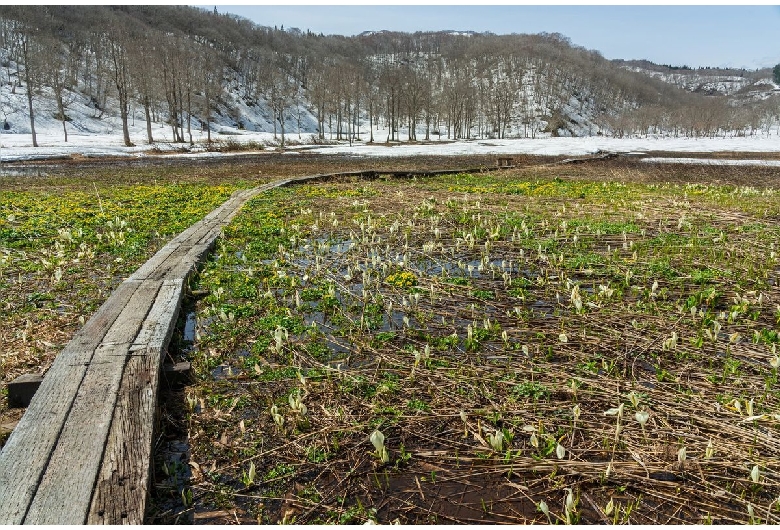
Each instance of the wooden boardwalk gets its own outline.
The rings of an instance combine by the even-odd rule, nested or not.
[[[245,202],[260,192],[289,183],[281,181],[258,188],[238,192],[217,209],[173,239],[119,286],[56,358],[24,415],[0,453],[0,524],[27,524],[143,523],[150,473],[153,429],[161,365],[176,321],[187,277],[204,258],[223,228]]]
[[[19,423],[0,452],[0,524],[142,524],[150,485],[154,421],[161,367],[178,315],[187,278],[203,260],[219,235],[245,202],[261,192],[295,183],[345,176],[375,178],[379,174],[370,170],[287,179],[235,193],[228,201],[173,239],[118,287],[107,300],[58,355]],[[429,172],[399,171],[381,173],[402,177],[426,176],[485,170],[481,168]]]

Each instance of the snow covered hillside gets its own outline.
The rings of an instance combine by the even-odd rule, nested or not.
[[[636,61],[625,65],[624,69],[645,75],[683,89],[689,92],[707,95],[735,96],[739,99],[765,100],[780,92],[780,86],[772,78],[771,72],[767,71],[758,72],[742,70],[708,69],[671,68],[644,62]]]
[[[496,149],[496,153],[543,149],[536,141],[550,141],[551,151],[613,149],[611,141],[640,139],[644,146],[668,137],[672,145],[705,139],[740,150],[768,150],[780,122],[780,89],[759,72],[681,71],[640,61],[626,64],[605,60],[600,54],[574,45],[562,35],[499,35],[471,32],[366,32],[355,37],[328,36],[257,26],[242,18],[184,6],[46,6],[40,8],[0,5],[0,158],[79,154],[94,156],[110,153],[209,152],[334,144],[360,152],[409,143],[393,152],[412,152],[424,144],[443,149]],[[586,140],[561,142],[560,137]]]

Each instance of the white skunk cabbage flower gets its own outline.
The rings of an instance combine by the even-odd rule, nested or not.
[[[487,437],[492,449],[497,452],[501,452],[503,450],[504,442],[504,435],[502,431],[496,428],[495,434],[488,433]]]
[[[247,480],[249,484],[254,484],[254,483],[256,476],[256,467],[254,462],[251,462],[247,476]]]
[[[376,430],[371,434],[369,439],[377,451],[379,451],[384,447],[384,443],[385,437],[380,431]]]
[[[272,405],[270,410],[272,418],[274,422],[278,428],[282,428],[284,424],[284,417],[278,413],[278,409],[276,405]]]
[[[288,401],[292,410],[296,413],[303,415],[307,414],[307,407],[302,403],[302,399],[300,395],[300,390],[295,393],[288,396]]]
[[[756,465],[752,468],[750,475],[750,477],[753,483],[759,483],[760,478],[761,474],[760,473],[759,467],[760,466]]]
[[[645,425],[649,418],[649,413],[646,411],[638,411],[640,412],[636,412],[635,417],[636,421],[639,423],[643,430]]]
[[[370,435],[370,440],[376,450],[376,456],[380,459],[382,463],[386,463],[390,461],[389,453],[386,448],[384,444],[385,437],[380,431],[376,430]]]
[[[570,488],[566,488],[567,494],[565,500],[565,510],[568,514],[574,512],[575,506],[575,501],[572,489]]]

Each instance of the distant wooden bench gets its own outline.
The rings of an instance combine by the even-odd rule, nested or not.
[[[512,157],[498,157],[497,162],[497,166],[500,168],[509,168],[514,167],[514,158]]]

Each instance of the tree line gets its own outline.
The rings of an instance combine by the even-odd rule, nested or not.
[[[242,125],[242,116],[230,103],[229,93],[252,106],[266,104],[284,143],[286,122],[300,122],[304,108],[316,116],[318,138],[354,141],[397,141],[405,130],[409,141],[482,137],[535,137],[541,134],[670,134],[692,136],[724,134],[736,131],[752,135],[778,121],[777,98],[743,105],[733,98],[693,94],[606,60],[599,53],[576,46],[559,34],[499,35],[488,33],[453,34],[446,32],[374,32],[353,37],[327,36],[293,28],[281,29],[262,26],[233,15],[183,6],[0,6],[0,45],[6,52],[4,82],[19,83],[12,89],[25,91],[34,146],[36,101],[44,89],[54,97],[67,142],[68,107],[76,91],[87,96],[97,118],[117,107],[125,145],[131,145],[128,122],[133,107],[144,109],[147,142],[154,142],[152,123],[167,123],[175,142],[193,142],[193,127],[202,127],[211,142],[211,124],[216,112],[227,112],[236,124]]]

